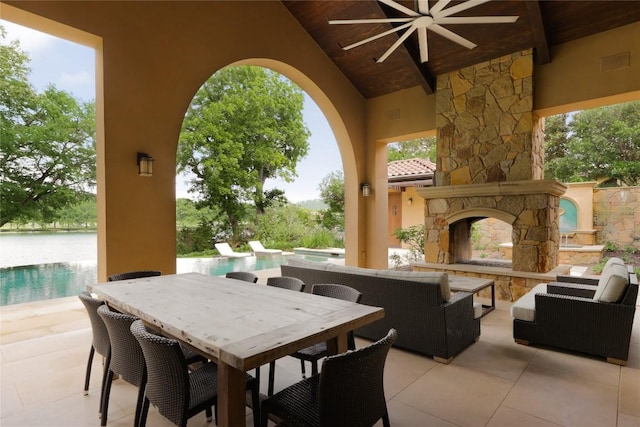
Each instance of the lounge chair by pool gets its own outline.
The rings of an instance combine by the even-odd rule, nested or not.
[[[250,253],[246,253],[236,252],[232,249],[228,243],[217,243],[215,244],[215,248],[217,249],[221,256],[226,257],[234,258],[247,257],[253,255]]]
[[[251,248],[256,256],[276,255],[280,255],[282,254],[282,250],[276,249],[268,249],[264,248],[264,247],[260,241],[249,241],[248,243]]]

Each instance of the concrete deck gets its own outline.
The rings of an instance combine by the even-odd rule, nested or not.
[[[440,364],[427,357],[395,349],[390,352],[385,370],[385,387],[392,427],[514,426],[568,426],[621,427],[640,426],[640,312],[636,315],[629,361],[626,367],[608,364],[602,360],[514,344],[508,304],[498,300],[498,308],[482,319],[480,340],[455,358],[449,365]],[[95,357],[89,396],[83,396],[84,372],[91,340],[90,325],[83,306],[76,297],[1,307],[0,364],[1,369],[0,422],[1,426],[99,426],[98,411],[101,357]],[[132,426],[137,389],[122,380],[117,380],[112,387],[108,426]],[[300,379],[299,362],[292,357],[277,361],[276,388],[281,388]],[[171,424],[151,408],[147,426],[167,426]],[[279,274],[279,269],[259,271],[259,283],[264,283],[267,277]],[[203,415],[196,415],[188,426],[207,426]],[[262,392],[266,391],[268,368],[262,370]],[[367,345],[366,341],[358,339],[357,346]],[[252,425],[248,414],[247,425]]]

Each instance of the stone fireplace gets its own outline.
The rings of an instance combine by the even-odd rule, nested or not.
[[[436,96],[437,154],[435,186],[418,190],[418,194],[425,199],[425,262],[430,263],[450,264],[469,259],[471,255],[471,225],[476,221],[488,217],[497,218],[512,225],[513,258],[512,267],[514,271],[546,273],[557,266],[560,236],[558,219],[559,199],[567,187],[556,181],[543,180],[544,135],[543,122],[533,115],[533,57],[530,49],[439,76]]]
[[[513,226],[512,237],[513,248],[512,269],[516,271],[537,272],[546,273],[557,266],[559,240],[558,213],[559,199],[567,187],[558,182],[547,180],[535,180],[449,186],[438,186],[419,190],[418,194],[426,199],[425,208],[425,226],[426,230],[425,257],[426,262],[450,264],[471,259],[471,225],[477,220],[492,217],[503,221]]]

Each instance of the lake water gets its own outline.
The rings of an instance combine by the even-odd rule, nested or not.
[[[0,306],[76,295],[85,289],[87,284],[97,282],[97,240],[96,233],[0,233]],[[255,271],[265,269],[276,268],[286,261],[286,254],[262,258],[251,257],[239,258],[177,258],[176,273],[196,272],[212,275],[222,275],[231,271]],[[327,259],[315,256],[307,259],[322,261]]]

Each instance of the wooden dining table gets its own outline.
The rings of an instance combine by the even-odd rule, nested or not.
[[[245,426],[246,384],[245,372],[319,342],[326,341],[331,354],[347,351],[347,332],[385,317],[383,309],[315,295],[197,273],[186,273],[91,285],[87,289],[118,310],[136,316],[163,335],[176,339],[218,364],[218,421],[220,426]]]

